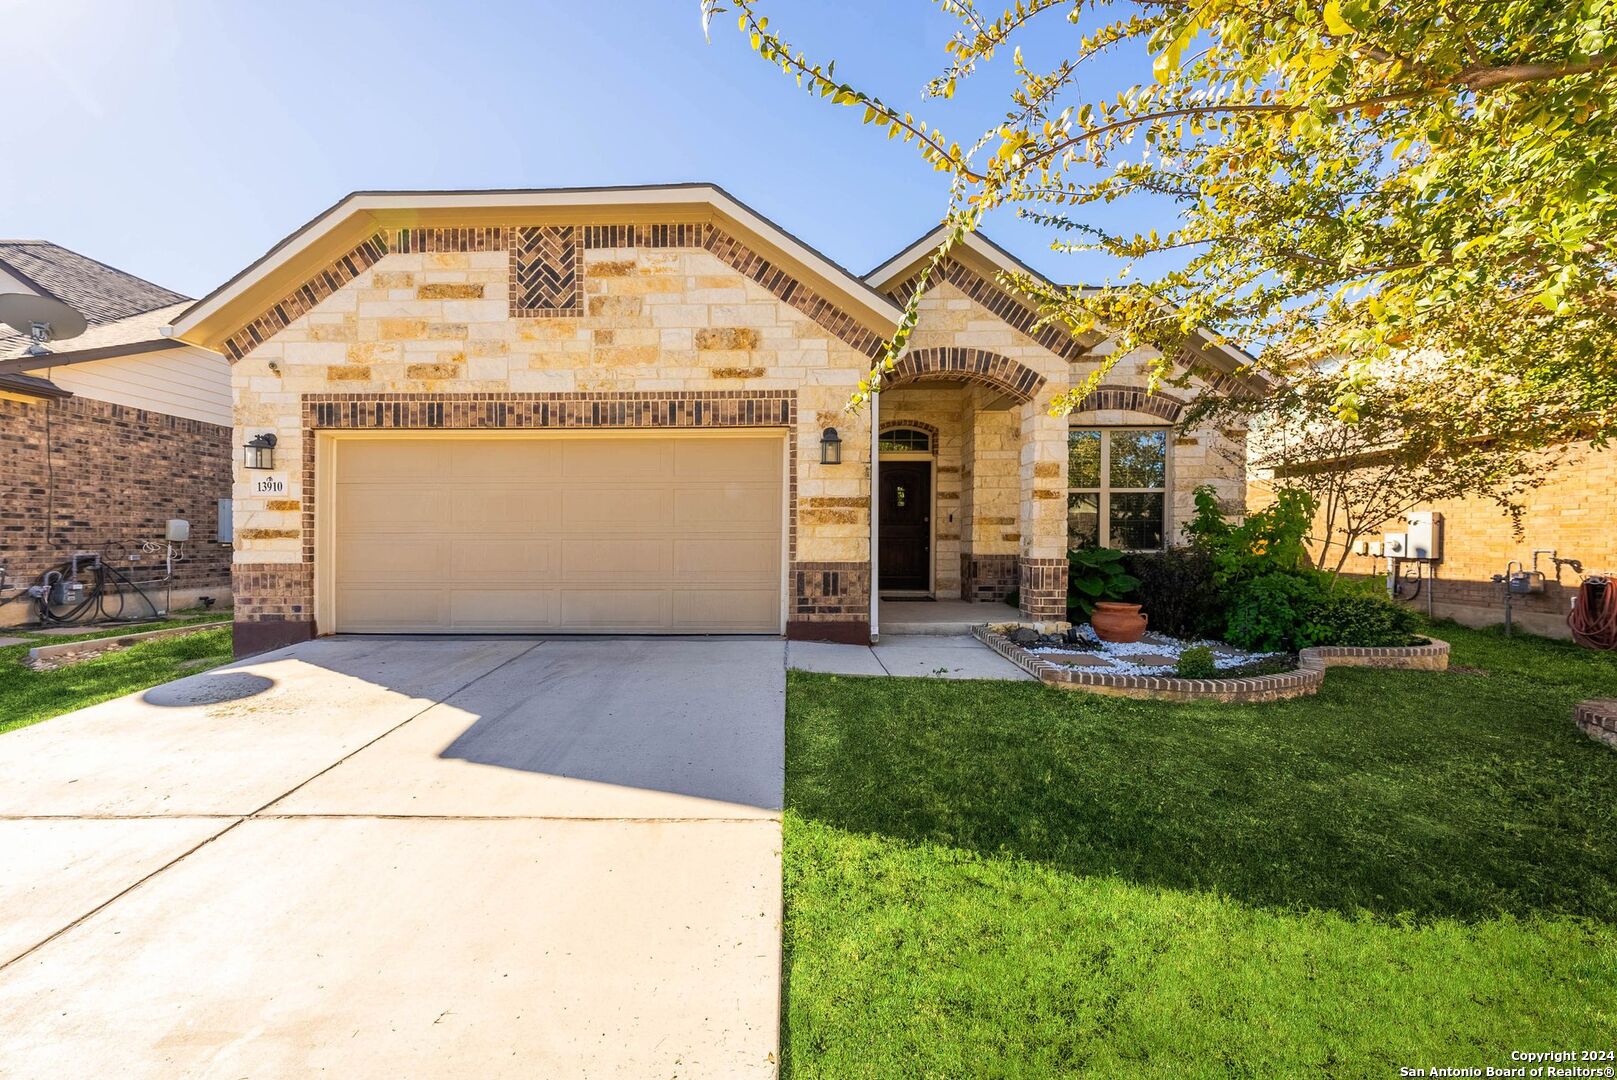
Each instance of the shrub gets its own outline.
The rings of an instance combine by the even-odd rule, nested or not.
[[[1267,652],[1295,650],[1304,645],[1318,643],[1307,639],[1304,628],[1327,594],[1325,575],[1313,571],[1277,570],[1232,585],[1224,591],[1226,603],[1224,640],[1241,648]]]
[[[1125,600],[1139,584],[1139,580],[1126,572],[1123,566],[1124,553],[1114,549],[1096,547],[1069,551],[1068,606],[1069,612],[1080,611],[1085,619],[1092,615],[1097,602]]]
[[[1192,679],[1203,679],[1216,677],[1218,673],[1213,652],[1208,646],[1194,646],[1187,649],[1179,656],[1175,669],[1176,675],[1181,678]]]
[[[1333,645],[1367,647],[1404,646],[1416,642],[1417,616],[1413,611],[1374,594],[1353,589],[1340,588],[1328,593],[1309,614],[1302,635],[1310,645]]]
[[[1132,554],[1123,562],[1128,572],[1139,581],[1133,595],[1149,614],[1152,629],[1180,638],[1192,639],[1216,635],[1223,631],[1224,621],[1220,593],[1214,582],[1212,556],[1204,546],[1170,548],[1161,552]]]

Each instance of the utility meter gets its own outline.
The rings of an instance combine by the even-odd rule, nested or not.
[[[1407,557],[1416,560],[1442,561],[1442,532],[1443,518],[1441,512],[1419,511],[1408,514],[1406,521],[1407,528],[1406,537]]]
[[[190,523],[184,519],[168,519],[166,533],[166,541],[173,543],[187,542],[190,537]]]
[[[1404,558],[1409,557],[1407,547],[1407,534],[1402,532],[1384,534],[1382,544],[1384,556],[1388,558]]]

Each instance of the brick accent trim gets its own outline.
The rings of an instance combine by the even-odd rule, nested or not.
[[[221,349],[234,361],[240,359],[376,263],[389,251],[389,240],[379,231],[338,257],[221,343]]]
[[[884,353],[886,339],[865,327],[840,307],[718,226],[702,223],[515,227],[443,227],[378,231],[319,270],[298,287],[226,339],[220,348],[237,361],[391,252],[459,252],[509,250],[511,257],[511,300],[513,317],[575,316],[583,312],[585,266],[581,253],[587,248],[642,247],[688,247],[706,250],[872,360]]]
[[[1035,622],[1062,621],[1067,617],[1067,589],[1068,561],[1064,558],[1042,558],[1020,557],[1018,561],[1018,583],[1021,613],[1027,620]]]
[[[581,316],[584,312],[584,229],[572,226],[517,227],[510,231],[510,313],[513,318]]]
[[[889,388],[903,384],[936,379],[959,379],[979,383],[1001,391],[1020,403],[1030,401],[1046,382],[1045,378],[1032,369],[1009,357],[979,349],[966,347],[931,347],[909,350],[883,379],[884,387]]]
[[[718,227],[708,227],[703,246],[722,261],[736,269],[858,351],[873,359],[884,353],[886,342],[884,338],[867,329],[830,301],[781,269],[767,261],[736,238]]]
[[[1617,699],[1592,699],[1580,703],[1574,708],[1573,718],[1575,726],[1587,736],[1617,751]]]
[[[1178,421],[1185,407],[1185,402],[1161,392],[1152,393],[1142,388],[1111,384],[1099,384],[1073,411],[1073,417],[1085,412],[1105,410],[1121,410],[1139,412],[1158,417],[1174,424]]]
[[[1019,587],[1018,557],[1012,554],[976,554],[961,552],[961,593],[964,600],[984,602],[1003,602],[1010,593]]]
[[[1039,325],[1040,315],[1036,308],[987,278],[950,258],[943,263],[941,275],[935,276],[929,284],[934,285],[940,280],[948,282],[1037,344],[1070,361],[1084,357],[1090,348],[1061,325],[1055,324]],[[888,296],[902,306],[912,297],[919,278],[918,274],[890,288]]]

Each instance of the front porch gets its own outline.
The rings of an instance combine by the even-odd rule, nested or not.
[[[878,604],[878,632],[882,639],[897,635],[950,636],[969,634],[972,627],[989,622],[1006,622],[1020,618],[1018,610],[1001,601],[972,601],[944,598],[936,600],[882,598]]]

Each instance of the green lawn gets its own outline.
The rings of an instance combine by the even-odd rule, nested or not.
[[[1505,638],[1443,624],[1456,664],[1479,670],[1438,674],[1332,668],[1319,697],[1254,706],[1133,702],[1017,684],[790,675],[787,732],[785,1064],[792,1079],[865,1077],[1236,1076],[1397,1076],[1399,1066],[1508,1066],[1510,1051],[1617,1047],[1617,754],[1581,736],[1569,722],[1575,700],[1617,693],[1617,658],[1539,639]]]
[[[0,631],[0,636],[25,636],[27,643],[0,648],[0,734],[80,708],[168,681],[231,659],[231,632],[227,613],[220,629],[148,642],[52,671],[33,671],[24,665],[29,647],[140,632],[172,626],[220,621],[219,613],[202,616],[184,617],[137,627],[101,628],[72,636],[42,636],[15,630]]]

